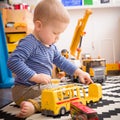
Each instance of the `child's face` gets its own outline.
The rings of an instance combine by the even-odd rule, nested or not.
[[[39,30],[38,37],[38,38],[43,44],[47,45],[51,45],[55,43],[56,43],[57,39],[58,40],[61,33],[64,32],[64,31],[68,25],[68,23],[58,22],[59,21],[55,21],[45,26],[41,24],[41,26]]]

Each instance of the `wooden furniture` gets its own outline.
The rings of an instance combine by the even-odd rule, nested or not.
[[[7,44],[8,48],[8,52],[13,52],[17,45],[20,39],[24,37],[28,34],[32,32],[33,28],[33,17],[32,13],[31,13],[27,10],[17,10],[7,9],[3,9],[2,12],[2,16],[4,25],[4,29],[5,31]],[[13,23],[13,27],[12,24],[9,28],[7,25],[7,24],[10,23],[8,24]]]

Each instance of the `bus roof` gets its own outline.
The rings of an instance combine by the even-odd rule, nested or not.
[[[62,91],[67,90],[69,90],[78,88],[82,88],[82,86],[75,84],[66,84],[68,85],[64,85],[53,88],[44,89],[43,91],[49,91],[49,92],[51,91],[54,92],[52,91],[57,92],[64,90]]]

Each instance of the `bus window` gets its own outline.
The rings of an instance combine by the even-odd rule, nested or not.
[[[59,101],[63,100],[63,96],[61,91],[60,91],[58,92],[57,93],[57,97]]]

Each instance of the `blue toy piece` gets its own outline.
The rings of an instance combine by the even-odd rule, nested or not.
[[[3,26],[2,17],[1,13],[0,12],[0,88],[7,88],[11,87],[14,83],[14,79],[13,79],[11,71],[9,70],[7,66],[8,54],[7,46],[6,39]]]

